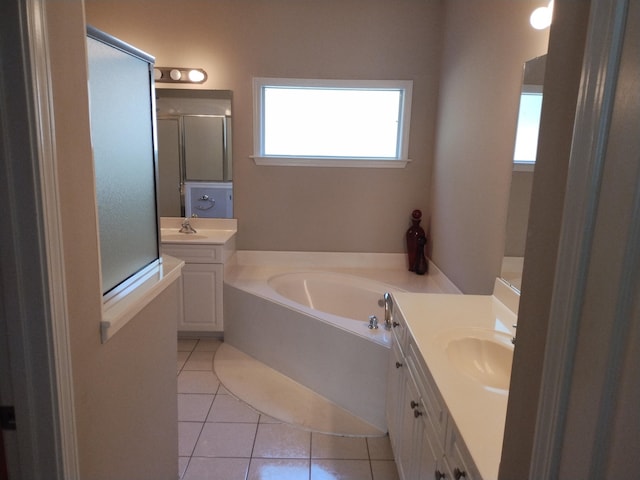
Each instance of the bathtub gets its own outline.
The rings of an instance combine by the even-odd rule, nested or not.
[[[439,293],[460,293],[434,266],[430,275],[418,276],[406,270],[404,254],[343,254],[296,252],[252,252],[238,251],[225,271],[224,300],[224,340],[229,344],[313,390],[382,431],[386,431],[385,408],[387,364],[392,333],[384,328],[384,308],[378,304],[385,292],[404,291]],[[370,315],[376,315],[379,321],[379,329],[368,329]]]

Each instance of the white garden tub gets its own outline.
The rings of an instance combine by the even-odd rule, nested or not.
[[[432,293],[459,293],[455,287],[437,272],[422,277],[406,271],[404,255],[384,254],[342,254],[283,252],[240,252],[225,272],[224,303],[225,342],[319,393],[382,431],[386,431],[385,400],[387,362],[392,334],[384,328],[384,309],[378,304],[386,291],[418,291]],[[378,317],[378,330],[368,328],[370,314]]]

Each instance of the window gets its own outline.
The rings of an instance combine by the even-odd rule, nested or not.
[[[353,81],[256,78],[254,82],[254,160],[260,165],[391,167],[400,168],[406,166],[407,161],[412,81]]]
[[[523,86],[523,90],[521,94],[516,135],[514,155],[514,163],[519,164],[528,164],[532,165],[536,162],[539,128],[543,95],[541,91],[536,91],[532,88],[526,89]]]

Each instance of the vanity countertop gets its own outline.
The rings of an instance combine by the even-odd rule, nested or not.
[[[191,225],[197,232],[193,234],[178,233],[184,219],[179,217],[161,217],[161,242],[175,244],[191,244],[224,245],[235,236],[237,229],[237,219],[223,219],[191,218],[189,220]]]
[[[488,387],[460,370],[451,358],[452,350],[446,348],[455,340],[468,337],[497,339],[507,350],[511,349],[511,337],[515,335],[516,312],[506,306],[514,304],[500,302],[496,296],[399,293],[394,293],[396,307],[400,309],[418,349],[432,376],[452,418],[466,445],[482,477],[488,479],[497,478],[501,455],[508,396],[508,390]],[[466,356],[472,349],[464,348],[461,353]]]

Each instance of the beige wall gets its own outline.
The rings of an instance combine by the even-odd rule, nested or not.
[[[234,166],[234,214],[239,220],[238,245],[239,249],[327,251],[403,252],[403,236],[410,224],[409,215],[417,207],[428,213],[440,60],[441,1],[325,0],[321,1],[257,0],[176,1],[86,0],[87,22],[154,55],[158,65],[203,67],[209,74],[207,82],[200,88],[233,90]],[[358,79],[413,79],[413,101],[409,155],[413,162],[405,169],[316,168],[296,167],[257,167],[249,157],[252,153],[252,80],[254,76]]]
[[[528,23],[530,12],[543,2],[529,1],[495,0],[476,2],[465,0],[447,0],[444,22],[444,45],[436,149],[432,183],[432,259],[463,292],[471,294],[486,294],[491,292],[495,278],[499,273],[505,242],[504,238],[518,105],[523,63],[527,60],[545,53],[547,49],[548,30],[536,31]]]
[[[176,327],[178,292],[175,284],[129,322],[106,344],[100,344],[101,296],[98,241],[93,168],[89,132],[84,22],[82,0],[67,0],[63,2],[47,2],[47,11],[53,92],[62,227],[76,418],[81,479],[108,480],[129,478],[174,480],[177,476]]]

